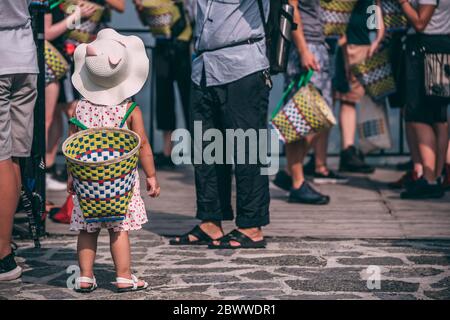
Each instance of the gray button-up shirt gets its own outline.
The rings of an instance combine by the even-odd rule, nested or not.
[[[264,40],[249,44],[245,44],[224,48],[224,47],[250,39],[263,38],[265,34],[257,0],[198,0],[197,11],[196,43],[195,47],[197,52],[206,51],[194,59],[192,67],[192,81],[199,86],[204,72],[207,87],[226,84],[242,78],[248,75],[268,68],[269,64],[266,54],[266,46]],[[263,0],[266,17],[269,11],[269,0]]]

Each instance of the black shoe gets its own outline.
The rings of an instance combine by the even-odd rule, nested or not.
[[[412,160],[409,161],[397,164],[396,167],[397,170],[402,171],[412,171],[414,167]]]
[[[407,186],[407,190],[401,193],[401,199],[433,199],[442,198],[444,195],[444,191],[440,183],[431,184],[425,179],[422,177]]]
[[[299,203],[319,205],[324,205],[329,203],[330,197],[322,194],[317,191],[310,186],[308,182],[304,181],[300,188],[296,189],[291,189],[289,197],[288,202],[295,203]]]
[[[154,155],[155,166],[158,168],[168,167],[171,168],[175,166],[175,165],[172,161],[171,157],[170,156],[166,156],[162,153],[159,153]]]
[[[308,162],[304,165],[303,170],[305,175],[309,175],[310,176],[314,175],[315,171],[315,157],[313,153],[310,157]]]
[[[344,176],[342,176],[338,174],[333,171],[329,170],[327,175],[320,173],[315,172],[314,175],[313,182],[317,184],[343,184],[348,182],[348,178]]]
[[[349,172],[362,173],[373,173],[375,170],[375,168],[365,163],[363,154],[357,150],[354,146],[350,146],[345,150],[341,151],[340,158],[340,162],[339,171]]]
[[[22,272],[22,268],[18,266],[17,265],[14,258],[14,254],[12,253],[0,260],[0,281],[6,281],[18,279],[21,276]]]
[[[279,170],[281,171],[278,171],[273,182],[276,186],[286,191],[288,191],[291,189],[292,183],[292,178],[283,170]]]

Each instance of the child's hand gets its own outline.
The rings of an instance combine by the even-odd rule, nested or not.
[[[67,192],[70,194],[74,195],[75,193],[74,189],[73,188],[73,179],[71,175],[68,176],[67,185]]]
[[[158,197],[160,193],[160,187],[158,182],[156,176],[151,176],[153,177],[147,177],[146,181],[148,194],[151,197]]]

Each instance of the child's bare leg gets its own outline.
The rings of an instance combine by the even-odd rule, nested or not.
[[[114,262],[117,276],[122,278],[131,279],[131,252],[128,233],[127,231],[115,232],[111,229],[109,229],[110,241],[110,246],[112,258]],[[118,288],[123,288],[130,287],[130,284],[117,284]],[[137,286],[144,286],[144,281],[139,281]]]
[[[93,278],[93,268],[95,260],[97,247],[97,242],[99,231],[93,233],[89,233],[86,231],[80,231],[78,238],[78,248],[77,246],[79,264],[80,270],[80,277],[86,277]],[[80,282],[80,288],[88,288],[92,286],[92,284]]]

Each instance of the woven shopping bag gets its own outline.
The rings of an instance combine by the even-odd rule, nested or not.
[[[351,71],[365,88],[367,94],[376,101],[379,101],[396,92],[396,86],[390,61],[389,47],[385,47],[377,52],[371,57],[360,63],[351,66]]]
[[[320,93],[309,81],[313,73],[311,69],[308,73],[301,76],[297,86],[298,90],[294,95],[287,103],[283,105],[286,98],[294,88],[296,82],[294,79],[284,93],[283,97],[275,110],[272,114],[270,125],[278,132],[280,139],[286,143],[295,142],[308,135],[331,127],[336,124],[335,118],[330,108]]]
[[[172,27],[176,21],[185,18],[182,17],[179,9],[176,5],[173,0],[144,0],[142,4],[144,8],[144,16],[149,27],[150,31],[154,36],[166,38],[170,38],[172,35]]]
[[[390,149],[392,145],[388,119],[385,103],[374,102],[371,98],[366,95],[363,98],[360,103],[357,122],[357,127],[359,139],[359,147],[364,154],[377,150],[384,149]]]
[[[325,0],[320,1],[322,15],[322,19],[324,27],[324,32],[325,36],[330,37],[338,37],[346,33],[347,26],[349,21],[353,10],[358,0],[333,0],[329,1]]]
[[[80,24],[69,30],[66,35],[69,42],[71,42],[77,45],[80,43],[87,43],[95,40],[96,35],[105,9],[104,6],[91,2],[85,1],[95,6],[96,10],[94,14],[90,17],[88,19],[82,20]],[[67,14],[73,13],[76,8],[77,3],[78,5],[79,0],[66,0],[61,3],[63,12]]]
[[[399,4],[397,0],[381,0],[381,7],[383,14],[383,18],[386,30],[391,32],[402,31],[406,31],[408,27],[408,22],[407,18]]]
[[[123,220],[127,213],[130,200],[132,196],[137,174],[138,155],[140,146],[140,137],[132,131],[122,128],[126,121],[122,121],[120,128],[97,128],[89,129],[75,119],[71,119],[72,123],[84,129],[69,137],[63,144],[63,152],[66,158],[68,169],[73,178],[73,186],[86,222],[91,223]],[[124,119],[131,113],[135,105],[133,103]]]
[[[48,84],[48,83],[60,80],[66,73],[69,67],[67,60],[63,56],[47,39],[44,43],[44,48],[45,70],[45,83]]]

